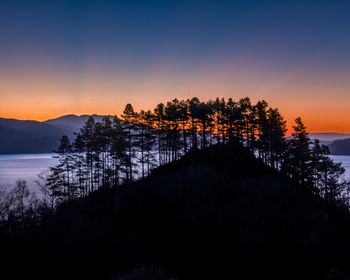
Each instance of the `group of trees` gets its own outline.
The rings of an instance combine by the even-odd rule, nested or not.
[[[269,107],[267,102],[263,101],[252,104],[249,98],[243,98],[237,101],[221,99],[202,101],[195,97],[187,100],[175,99],[165,104],[161,103],[152,110],[135,112],[131,104],[127,104],[120,118],[107,116],[97,123],[91,116],[72,141],[66,136],[62,137],[57,151],[58,165],[50,169],[49,174],[42,178],[46,185],[49,196],[55,198],[55,202],[86,195],[98,189],[114,187],[126,182],[149,175],[153,168],[178,159],[190,150],[202,148],[215,144],[237,142],[245,146],[265,163],[289,176],[294,180],[329,200],[339,199],[344,193],[345,183],[340,183],[339,178],[345,172],[340,164],[335,163],[328,157],[329,149],[318,142],[311,142],[305,127],[300,118],[296,119],[296,124],[291,138],[286,137],[286,122],[277,109]]]
[[[44,204],[44,200],[40,201],[34,193],[30,191],[25,181],[23,180],[18,180],[15,185],[13,189],[6,188],[0,185],[0,230],[13,231],[20,228],[24,228],[30,226],[34,223],[38,222],[39,218],[39,208],[42,209],[46,208]],[[45,213],[41,210],[41,214]]]
[[[345,181],[341,181],[341,175],[344,175],[345,170],[341,165],[341,163],[336,163],[328,156],[330,152],[328,147],[320,144],[319,140],[310,141],[306,128],[300,118],[296,118],[296,126],[293,126],[294,131],[291,138],[286,142],[287,144],[283,157],[283,162],[281,166],[281,171],[289,176],[315,193],[317,193],[327,201],[340,203],[349,206],[349,183]]]

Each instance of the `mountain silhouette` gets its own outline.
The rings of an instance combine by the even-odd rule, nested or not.
[[[325,132],[325,133],[309,133],[310,139],[317,139],[321,141],[323,141],[332,142],[337,140],[341,140],[345,139],[350,138],[350,134],[340,133]]]
[[[79,116],[71,114],[72,115],[67,115],[41,122],[37,121],[22,120],[12,119],[0,118],[0,154],[40,153],[48,153],[53,151],[59,144],[59,139],[62,135],[66,135],[70,137],[81,128],[90,115],[83,115]],[[103,116],[99,115],[92,115],[96,121],[100,121]]]
[[[49,153],[56,149],[59,143],[58,141],[61,136],[66,135],[72,138],[75,132],[78,132],[90,116],[86,114],[82,115],[69,114],[56,118],[47,120],[42,122],[29,120],[21,120],[4,118],[0,118],[0,154],[40,153]],[[332,154],[337,155],[350,155],[350,134],[334,133],[310,133],[310,139],[319,139],[321,144],[328,145]],[[93,114],[95,121],[101,121],[104,115]]]
[[[57,127],[59,129],[63,129],[67,131],[73,132],[77,132],[84,124],[88,119],[90,115],[81,115],[79,116],[72,114],[68,115],[67,115],[45,121],[44,123],[54,127]],[[94,114],[92,115],[91,115],[95,120],[97,122],[102,120],[103,116]]]
[[[330,144],[329,147],[331,154],[336,155],[350,155],[350,139],[345,139],[341,140],[337,140]]]

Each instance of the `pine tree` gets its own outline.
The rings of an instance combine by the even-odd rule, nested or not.
[[[110,184],[109,176],[111,173],[109,158],[109,154],[111,142],[111,140],[113,132],[112,126],[112,122],[109,116],[104,116],[102,119],[99,138],[100,138],[99,144],[102,156],[102,187],[107,188],[111,185]]]
[[[266,163],[266,148],[268,144],[267,143],[267,125],[268,127],[267,120],[267,113],[268,103],[263,100],[258,102],[255,106],[256,110],[256,117],[257,129],[258,141],[256,145],[258,149],[259,158],[262,158]]]
[[[189,114],[188,101],[182,100],[179,103],[179,117],[181,124],[182,138],[183,150],[185,154],[187,153],[188,149],[187,137],[188,135],[188,125],[187,123],[189,118]]]
[[[155,117],[150,110],[146,111],[144,117],[144,122],[146,126],[145,137],[145,158],[147,170],[147,175],[149,175],[151,171],[155,166],[156,168],[155,159],[154,149],[155,141],[155,134],[154,123]]]
[[[205,148],[207,145],[207,138],[208,128],[210,131],[213,118],[212,120],[213,112],[212,108],[210,104],[211,103],[201,102],[197,104],[196,109],[196,118],[198,119],[198,123],[201,129],[201,133],[200,131],[201,137],[201,148]]]
[[[242,142],[246,141],[246,146],[249,147],[250,145],[250,138],[251,140],[250,133],[250,120],[252,108],[251,102],[249,98],[245,96],[245,98],[240,99],[238,103],[240,113],[240,117],[237,126],[239,126],[239,130],[238,137],[241,143]]]
[[[239,135],[241,134],[240,130],[241,128],[238,124],[241,120],[242,119],[242,115],[239,107],[237,103],[230,98],[229,98],[226,104],[225,117],[227,125],[227,133],[229,142],[239,141]]]
[[[56,152],[58,154],[54,157],[57,158],[59,162],[56,172],[59,172],[63,181],[64,193],[65,199],[69,199],[76,195],[76,191],[75,186],[73,181],[74,159],[72,154],[73,150],[72,151],[72,146],[68,137],[63,135],[60,140],[60,144]]]
[[[137,115],[134,110],[131,104],[130,103],[126,105],[122,115],[121,116],[124,121],[125,130],[126,134],[127,142],[127,157],[126,161],[127,167],[127,178],[125,178],[129,181],[132,181],[135,170],[133,170],[133,166],[134,164],[132,160],[135,156],[135,131],[137,119]]]
[[[111,141],[110,148],[110,152],[112,160],[112,178],[113,186],[118,186],[120,182],[121,176],[120,178],[120,173],[124,170],[125,176],[125,180],[128,180],[128,156],[126,152],[128,147],[127,138],[127,133],[120,119],[115,116],[113,119]],[[123,170],[122,166],[126,167]]]
[[[80,133],[76,133],[76,137],[73,144],[73,160],[76,171],[77,183],[77,185],[82,196],[84,196],[88,195],[88,187],[86,178],[87,172],[85,169],[85,157],[84,157],[86,150],[85,151],[85,146],[82,135]]]
[[[163,103],[159,103],[154,110],[155,122],[156,132],[157,136],[158,156],[158,164],[161,165],[164,163],[163,154],[164,149],[163,140],[165,132],[165,125],[164,123],[165,115],[164,111],[165,107]]]
[[[311,155],[310,149],[309,147],[310,143],[310,139],[307,130],[300,117],[295,120],[296,124],[297,125],[293,126],[294,131],[292,134],[292,138],[288,142],[288,147],[286,153],[286,157],[284,161],[283,167],[283,171],[293,178],[297,182],[311,188],[313,184],[312,174]]]
[[[341,163],[336,163],[328,156],[330,152],[328,147],[320,144],[319,140],[315,140],[313,145],[312,152],[312,166],[315,190],[325,199],[330,202],[335,202],[341,199],[342,195],[346,193],[346,188],[349,186],[344,182],[340,181],[341,176],[344,174],[345,170],[341,165]]]
[[[217,143],[225,143],[226,141],[226,129],[227,131],[225,114],[226,108],[226,102],[224,98],[221,99],[217,98],[216,99],[213,104],[213,108],[215,115],[215,127],[214,134],[216,135]]]
[[[279,168],[282,159],[283,153],[286,149],[285,134],[287,130],[286,127],[286,122],[279,112],[278,109],[274,109],[270,108],[267,112],[267,129],[265,129],[267,134],[267,145],[268,149],[270,166],[271,166],[277,169]]]
[[[141,166],[141,175],[143,179],[145,176],[145,171],[146,159],[145,155],[146,145],[146,132],[147,128],[146,121],[146,111],[142,110],[137,114],[138,118],[137,127],[137,132],[135,136],[136,136],[135,145],[137,148],[139,156],[138,157],[138,162]]]
[[[175,99],[170,102],[167,102],[167,104],[164,110],[165,116],[164,121],[165,119],[167,130],[167,152],[168,150],[167,156],[168,162],[175,160],[178,158],[178,153],[180,149],[181,145],[180,144],[180,121],[181,117],[179,101]]]
[[[86,169],[88,173],[88,193],[94,191],[94,165],[95,155],[94,157],[95,143],[94,137],[95,133],[95,123],[94,119],[91,115],[80,130],[81,140],[83,141],[85,148],[85,153],[86,161],[85,159]]]
[[[191,133],[191,149],[196,149],[198,148],[197,129],[198,125],[199,113],[198,109],[200,102],[198,98],[196,97],[195,97],[190,100],[189,101],[189,113],[191,124],[191,129],[190,127]]]

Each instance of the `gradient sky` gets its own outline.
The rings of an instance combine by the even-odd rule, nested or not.
[[[247,96],[254,102],[260,99],[266,99],[272,107],[278,107],[291,125],[296,116],[301,116],[311,132],[350,132],[350,1],[330,0],[259,1],[255,0],[227,1],[154,0],[96,1],[70,1],[0,0],[0,117],[43,120],[70,113],[81,114],[119,114],[126,103],[131,101],[136,109],[153,107],[158,103],[176,98],[189,98],[195,96],[202,98],[229,97],[236,99]]]

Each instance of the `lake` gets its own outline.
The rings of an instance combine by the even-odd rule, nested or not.
[[[344,176],[343,174],[344,179],[349,180],[350,182],[350,157],[349,155],[343,156],[338,155],[340,156],[331,155],[330,158],[331,158],[335,161],[333,162],[341,162],[343,167],[346,169]]]
[[[39,192],[38,187],[34,180],[38,179],[37,175],[48,168],[53,166],[57,163],[57,159],[52,158],[53,154],[47,153],[49,154],[22,154],[0,155],[0,185],[7,187],[14,187],[16,180],[21,179],[27,181],[29,188],[34,191]],[[336,162],[342,162],[343,167],[346,169],[346,173],[344,175],[344,179],[350,180],[350,156],[330,156]]]
[[[52,158],[53,154],[47,153],[49,154],[20,154],[0,155],[0,185],[3,186],[12,188],[15,184],[15,182],[19,179],[25,180],[27,182],[30,189],[38,193],[38,187],[34,180],[38,179],[37,175],[48,168],[53,166],[57,163],[57,159]]]

